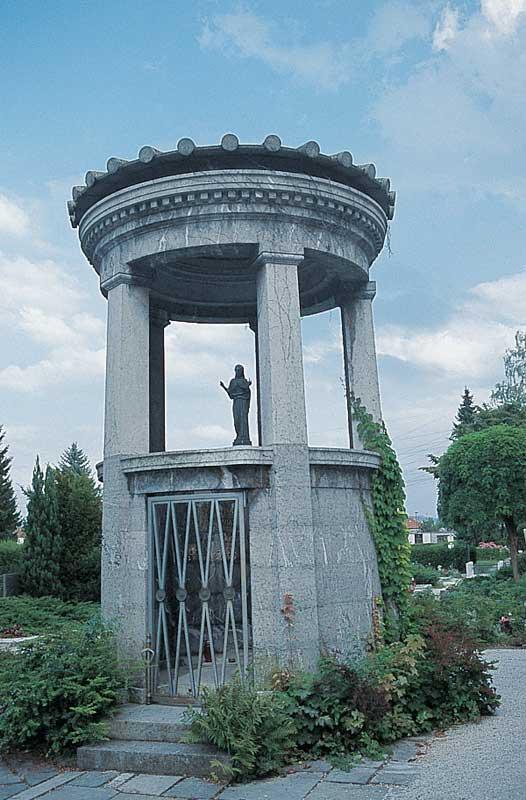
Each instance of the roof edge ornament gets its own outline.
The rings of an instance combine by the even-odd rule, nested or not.
[[[348,150],[329,155],[322,154],[318,143],[312,139],[295,148],[284,146],[278,134],[268,134],[261,144],[240,144],[238,137],[232,133],[224,133],[219,145],[197,146],[191,138],[184,137],[179,140],[174,150],[163,151],[148,145],[142,146],[134,161],[110,156],[106,165],[106,172],[91,170],[86,173],[84,186],[74,186],[72,192],[73,202],[67,207],[73,227],[77,226],[85,212],[99,200],[123,188],[148,180],[189,171],[205,172],[214,168],[214,159],[225,168],[246,168],[253,158],[259,158],[262,169],[267,169],[302,172],[353,186],[376,201],[390,220],[393,216],[396,197],[388,178],[376,177],[376,167],[372,163],[354,164],[352,155]],[[228,157],[228,167],[223,161]]]

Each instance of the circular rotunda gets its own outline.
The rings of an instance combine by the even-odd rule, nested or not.
[[[355,165],[349,151],[325,156],[313,140],[297,148],[284,147],[277,135],[268,135],[262,144],[242,145],[234,134],[226,134],[219,145],[200,147],[183,137],[172,152],[142,146],[136,160],[108,159],[106,171],[89,171],[68,205],[72,225],[78,229],[82,250],[98,274],[108,305],[103,484],[102,604],[105,617],[116,622],[122,652],[136,660],[148,642],[153,652],[153,697],[197,695],[203,685],[218,685],[253,666],[261,674],[276,665],[313,667],[322,651],[361,648],[370,633],[375,599],[381,593],[374,545],[366,521],[371,476],[380,463],[377,455],[362,449],[349,398],[357,396],[376,420],[381,418],[372,310],[375,286],[369,279],[369,269],[381,250],[396,201],[387,178],[377,178],[374,164]],[[249,324],[254,334],[258,431],[253,446],[169,451],[165,449],[165,376],[164,331],[170,321]],[[349,449],[308,447],[300,317],[340,308],[349,433]]]

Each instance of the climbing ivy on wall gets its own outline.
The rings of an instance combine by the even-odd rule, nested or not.
[[[376,423],[358,398],[351,397],[353,414],[358,424],[358,433],[363,447],[379,454],[382,459],[380,467],[374,474],[372,480],[372,509],[366,505],[366,514],[376,548],[384,609],[384,631],[387,642],[399,639],[404,633],[409,597],[409,586],[411,577],[410,550],[405,522],[405,494],[402,473],[394,450],[384,424]]]

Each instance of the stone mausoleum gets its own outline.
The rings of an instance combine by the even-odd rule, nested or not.
[[[301,333],[301,317],[340,308],[347,398],[354,393],[377,420],[381,414],[372,311],[375,284],[369,280],[369,268],[382,249],[395,198],[387,178],[377,178],[374,164],[355,165],[349,151],[324,156],[314,140],[292,149],[271,134],[259,145],[241,145],[234,134],[226,134],[219,145],[198,147],[187,137],[166,153],[145,145],[133,161],[109,158],[106,171],[88,171],[84,186],[74,187],[69,212],[84,253],[100,277],[100,287],[108,303],[103,492],[103,544],[102,591],[104,615],[117,623],[122,651],[136,661],[151,641],[154,697],[198,696],[202,685],[218,685],[253,665],[261,671],[278,664],[313,667],[322,650],[348,651],[362,646],[370,633],[374,603],[380,591],[376,556],[364,509],[370,501],[370,481],[380,459],[361,447],[348,398],[349,448],[308,447]],[[254,334],[258,430],[252,432],[252,446],[165,451],[165,376],[164,331],[170,321],[249,324]]]

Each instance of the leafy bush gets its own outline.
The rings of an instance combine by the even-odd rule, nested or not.
[[[476,561],[476,551],[474,547],[468,548],[464,543],[458,543],[452,548],[448,548],[448,546],[443,544],[411,545],[411,561],[426,566],[436,568],[441,565],[444,569],[456,569],[463,573],[465,569],[465,563],[469,560]]]
[[[477,561],[482,561],[497,562],[500,560],[505,560],[509,558],[510,554],[509,549],[500,547],[492,548],[486,548],[479,547],[475,548]]]
[[[496,579],[500,581],[509,579],[513,577],[512,569],[510,565],[509,567],[502,567],[496,574]],[[526,553],[520,553],[517,560],[519,573],[521,576],[526,574]]]
[[[497,644],[517,644],[526,643],[526,575],[518,584],[511,580],[504,580],[494,577],[482,577],[463,582],[443,595],[439,602],[431,596],[420,595],[413,597],[412,606],[415,624],[421,625],[423,622],[438,619],[446,625],[462,625],[466,633],[480,645]],[[499,621],[502,616],[512,616],[512,637],[500,630]]]
[[[22,564],[24,556],[24,545],[19,544],[14,540],[9,540],[0,540],[0,574],[11,573],[20,573],[22,569]]]
[[[430,598],[420,607],[412,607],[409,621],[414,631],[403,641],[385,645],[356,663],[332,655],[322,658],[316,674],[296,674],[284,670],[273,675],[274,694],[259,694],[237,683],[205,694],[203,713],[192,711],[192,740],[210,742],[230,753],[234,761],[234,773],[237,778],[266,774],[299,754],[312,758],[327,758],[333,762],[348,761],[356,752],[377,758],[389,744],[404,736],[415,735],[492,713],[500,702],[491,684],[490,665],[481,658],[476,645],[462,624],[443,619],[439,602]]]
[[[260,693],[236,680],[216,690],[203,689],[202,707],[200,711],[192,710],[188,712],[191,728],[187,741],[207,741],[231,755],[232,768],[228,769],[218,764],[230,777],[237,779],[267,775],[283,764],[287,753],[292,748],[294,728],[292,721],[285,712],[283,700],[278,693]]]
[[[47,597],[37,598],[25,596],[3,598],[0,602],[0,630],[18,625],[27,634],[38,634],[57,633],[72,627],[77,627],[99,615],[100,609],[99,605],[95,603],[74,603],[64,602],[56,598]]]
[[[0,750],[24,747],[42,748],[48,754],[57,754],[86,743],[102,739],[107,730],[103,718],[117,702],[119,690],[124,685],[123,676],[118,664],[113,635],[97,621],[83,625],[79,630],[64,631],[59,635],[43,637],[23,647],[16,654],[2,655],[0,659]]]
[[[417,584],[428,584],[435,585],[440,577],[439,571],[431,567],[421,565],[417,563],[412,563],[412,576],[416,583]]]

